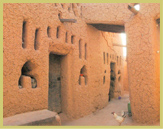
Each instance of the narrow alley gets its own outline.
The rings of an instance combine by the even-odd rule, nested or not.
[[[120,100],[116,98],[112,99],[106,107],[93,113],[92,114],[79,119],[70,121],[62,114],[61,115],[62,122],[62,126],[119,126],[119,123],[116,121],[111,113],[113,111],[119,115],[120,115],[122,110],[126,112],[128,111],[127,105],[129,101],[129,97],[128,93],[125,93]],[[127,114],[126,117],[124,121],[121,125],[122,126],[147,126],[147,125],[134,122],[133,121],[131,116],[130,118]],[[160,124],[159,122],[153,125],[154,126],[159,126]]]
[[[3,94],[3,126],[97,126],[131,126],[159,126],[161,121],[160,108],[161,95],[160,86],[160,10],[161,2],[151,3],[57,3],[3,3]],[[116,114],[120,116],[123,110],[126,114],[125,119],[121,117],[116,117]],[[128,116],[128,105],[130,101],[129,111],[132,116]],[[117,118],[120,122],[118,124]]]

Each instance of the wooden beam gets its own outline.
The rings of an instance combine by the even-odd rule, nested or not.
[[[124,47],[128,47],[125,45],[117,44],[113,43],[113,46]]]
[[[61,22],[67,22],[76,23],[78,21],[75,19],[60,19]]]
[[[136,15],[138,12],[133,6],[129,5],[128,4],[128,9],[133,13]]]
[[[97,29],[103,31],[109,32],[120,33],[124,33],[125,32],[124,27],[123,25],[119,25],[107,24],[88,24],[91,25]]]

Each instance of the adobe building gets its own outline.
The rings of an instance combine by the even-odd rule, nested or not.
[[[159,22],[160,14],[160,5],[156,3],[141,3],[139,12],[132,8],[134,3],[91,3],[87,4],[67,3],[43,3],[32,4],[28,3],[24,4],[20,3],[5,3],[3,6],[3,114],[4,118],[27,112],[47,109],[59,113],[63,113],[73,120],[87,115],[108,105],[110,99],[123,95],[123,91],[129,91],[132,114],[132,119],[138,122],[145,123],[153,123],[159,120],[160,115],[160,64],[159,66],[160,58]],[[127,58],[123,56],[123,45],[121,39],[120,33],[126,33],[127,37]],[[128,4],[131,7],[128,9]]]

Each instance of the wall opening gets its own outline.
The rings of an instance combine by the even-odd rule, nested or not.
[[[39,49],[39,29],[37,29],[36,28],[35,33],[34,45],[34,49],[37,50]]]
[[[50,39],[51,35],[51,29],[48,25],[47,30],[47,35]]]
[[[105,65],[105,52],[103,52],[103,59]]]
[[[26,28],[27,24],[26,26],[26,21],[23,21],[22,30],[22,48],[26,48]]]
[[[79,41],[79,57],[81,60],[82,55],[81,50],[81,38]]]
[[[71,43],[74,44],[74,35],[72,35],[71,38]]]
[[[60,13],[62,12],[58,13],[58,18],[61,19],[62,19],[62,13]]]
[[[58,55],[57,55],[50,53],[49,56],[49,83],[48,98],[48,110],[54,111],[58,113],[61,113],[62,112],[61,107],[62,109],[61,104],[61,79],[62,81],[61,76],[61,62],[62,56]]]
[[[115,63],[111,62],[110,65],[110,85],[109,94],[108,98],[109,96],[109,101],[113,98],[114,98],[115,84],[116,78],[116,74],[115,69],[116,71],[116,67]]]
[[[121,72],[122,71],[118,70],[118,74],[121,74]]]
[[[59,33],[60,29],[60,27],[59,26],[57,27],[56,38],[59,38],[60,34],[59,36],[60,31]]]
[[[79,85],[81,85],[82,84],[81,79],[82,78],[84,78],[84,82],[86,86],[88,82],[88,80],[87,71],[85,65],[81,68],[79,78]]]
[[[103,84],[105,84],[105,76],[103,76]]]
[[[27,61],[23,66],[21,70],[21,75],[18,82],[19,89],[20,89],[24,88],[25,83],[23,78],[28,77],[32,78],[31,79],[31,86],[32,88],[36,88],[37,86],[37,81],[33,75],[31,73],[32,70],[36,68],[36,65],[32,63],[30,62],[32,61]]]
[[[85,60],[87,60],[87,44],[85,44]]]
[[[65,41],[67,44],[68,40],[68,32],[66,32],[65,35]]]

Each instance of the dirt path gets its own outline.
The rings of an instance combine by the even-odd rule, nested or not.
[[[65,119],[65,118],[61,113],[62,122],[62,126],[118,126],[119,123],[114,119],[112,114],[110,113],[114,111],[115,112],[119,115],[120,115],[122,110],[125,111],[127,111],[127,105],[129,101],[129,97],[128,94],[125,94],[120,100],[116,99],[111,100],[106,107],[100,110],[96,111],[96,112],[82,118],[75,120],[70,121]],[[122,124],[122,126],[147,126],[144,124],[138,124],[132,121],[132,117],[127,116]],[[159,123],[158,123],[154,125],[157,126],[159,126]]]

